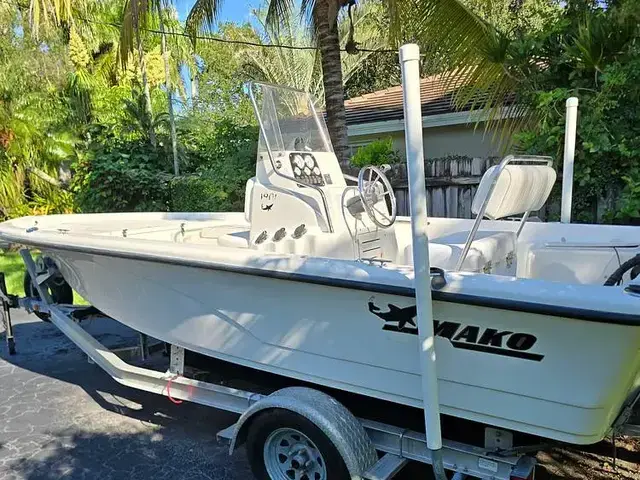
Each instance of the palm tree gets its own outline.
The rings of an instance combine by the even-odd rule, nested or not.
[[[500,48],[504,43],[495,30],[469,9],[462,0],[383,0],[390,23],[389,44],[394,47],[408,41],[416,42],[423,46],[426,61],[437,63],[440,68],[454,74],[449,76],[451,82],[463,75],[467,84],[492,93],[477,108],[495,106],[495,100],[510,87],[509,78],[503,68]],[[275,32],[299,8],[300,17],[311,29],[319,50],[329,131],[338,159],[346,163],[348,150],[344,97],[339,20],[345,8],[375,0],[268,0],[266,23]],[[121,43],[123,51],[141,51],[140,31],[150,15],[154,15],[159,6],[168,6],[172,0],[127,0]],[[196,0],[187,18],[187,29],[194,38],[203,27],[214,27],[223,0]],[[74,3],[67,0],[31,0],[32,21],[40,17],[42,5],[47,5],[44,11],[53,12],[59,22],[63,16],[71,18],[74,10],[92,0],[80,0]],[[461,94],[458,99],[462,105],[467,99]]]
[[[386,0],[381,3],[385,6],[391,25],[390,45],[397,46],[402,42],[414,41],[431,47],[425,53],[442,63],[441,59],[446,58],[450,70],[465,69],[476,63],[482,49],[490,37],[488,26],[459,0]],[[326,111],[330,136],[337,156],[341,163],[347,163],[348,145],[344,102],[343,73],[341,59],[341,45],[339,21],[344,9],[356,5],[356,0],[302,0],[299,4],[301,18],[310,26],[319,50]],[[187,20],[187,30],[194,34],[203,27],[213,27],[222,4],[222,0],[196,0]],[[298,4],[295,0],[269,0],[265,24],[275,31],[291,17]],[[372,0],[360,0],[361,5]]]
[[[339,10],[356,0],[302,0],[301,5],[301,15],[311,27],[319,48],[322,73],[322,81],[324,88],[324,96],[329,132],[336,155],[341,162],[347,162],[348,141],[346,131],[346,119],[344,105],[343,73],[341,63],[341,48],[338,24]],[[204,26],[212,27],[215,23],[221,4],[221,0],[196,0],[187,18],[187,30],[194,36]],[[289,0],[270,0],[267,7],[266,24],[272,31],[278,32],[282,24],[292,17],[296,2]]]
[[[168,26],[174,22],[171,13],[174,9],[169,9],[171,1],[163,0],[127,0],[124,7],[124,20],[121,35],[121,56],[125,63],[129,55],[134,50],[133,37],[135,37],[142,77],[143,86],[149,115],[153,116],[144,60],[140,31],[144,29],[151,23],[156,21],[161,35],[161,51],[163,59],[165,72],[165,84],[168,100],[168,109],[174,166],[174,174],[179,176],[179,165],[175,119],[173,109],[172,69],[167,44],[167,38],[166,31]],[[155,133],[152,128],[149,133],[149,137],[155,145]],[[180,63],[187,63],[185,55],[178,55]],[[182,54],[184,49],[176,42],[177,49]]]
[[[138,59],[147,114],[151,117],[153,116],[152,105],[142,38],[141,32],[146,28],[149,15],[147,0],[127,0],[124,9],[123,28],[122,26],[120,45],[122,65],[126,65],[130,53],[137,52]],[[151,123],[148,136],[150,142],[154,147],[156,144],[156,138],[155,131]]]
[[[167,48],[166,42],[165,23],[163,10],[159,4],[158,6],[157,12],[161,34],[161,51],[163,58],[165,73],[165,87],[167,92],[168,102],[168,112],[170,127],[170,134],[172,145],[172,151],[174,167],[174,175],[179,176],[179,162],[177,146],[177,137],[175,119],[173,105],[173,92],[171,86],[171,79],[169,55]]]
[[[96,10],[108,8],[108,3],[103,0],[37,0],[30,0],[28,7],[29,26],[34,37],[38,37],[42,28],[47,28],[51,25],[58,26],[64,23],[69,25],[73,29],[77,23],[83,26],[83,22],[75,22],[76,18],[92,17],[96,15]],[[125,4],[122,33],[122,37],[120,41],[120,52],[122,64],[126,65],[130,53],[134,51],[132,37],[135,36],[135,49],[137,53],[147,112],[149,116],[153,116],[148,78],[141,33],[146,26],[147,17],[146,13],[147,5],[146,0],[135,0],[130,2],[127,0]],[[155,146],[156,142],[155,132],[151,125],[148,135],[151,144]],[[89,30],[93,29],[96,25],[90,25]]]
[[[318,52],[313,50],[296,50],[285,48],[266,48],[245,48],[237,52],[238,56],[244,60],[244,65],[247,74],[254,79],[288,86],[307,91],[324,103],[324,86]],[[347,82],[352,76],[372,54],[371,50],[383,48],[386,44],[386,38],[381,37],[379,21],[382,11],[380,3],[370,1],[363,4],[352,16],[354,26],[357,30],[359,44],[368,51],[341,55],[343,81]],[[254,16],[264,32],[262,40],[265,44],[291,46],[307,46],[313,41],[313,37],[307,29],[293,18],[285,21],[279,30],[275,31],[266,25],[264,11],[254,12]],[[339,24],[341,47],[344,51],[348,43],[350,23],[347,19],[342,19]],[[256,41],[256,38],[243,37],[248,41]]]

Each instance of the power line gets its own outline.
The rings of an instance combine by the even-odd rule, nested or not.
[[[319,47],[310,45],[302,46],[255,42],[243,40],[235,40],[203,35],[192,35],[184,32],[164,31],[165,35],[206,41],[255,47],[262,48],[278,48],[292,50],[304,50],[308,51],[321,49]],[[77,16],[79,17],[75,18],[86,23],[90,23],[103,25],[121,29],[123,25],[119,23],[100,21]],[[375,49],[361,48],[356,46],[356,53],[370,53],[374,54],[381,53],[398,53],[398,49]],[[160,30],[144,28],[139,28],[138,30],[159,35],[164,34]],[[24,8],[24,6],[7,0],[0,0],[0,3],[8,4]],[[344,48],[339,48],[340,52],[354,53]],[[420,55],[425,57],[425,54]]]
[[[279,48],[293,50],[321,50],[316,46],[300,46],[281,44],[268,44],[242,40],[234,40],[211,36],[199,35],[193,35],[183,32],[167,31],[163,32],[155,29],[139,28],[140,31],[161,35],[163,34],[176,37],[185,37],[191,39],[210,41],[221,43],[232,44],[264,48]],[[99,21],[79,16],[74,17],[86,23],[90,23],[103,25],[121,29],[123,25],[119,23]],[[357,53],[397,53],[397,49],[369,49],[356,47]],[[26,8],[29,6],[8,0],[0,0],[1,3],[15,6],[22,9]],[[347,48],[340,48],[340,52],[347,52]]]
[[[294,50],[320,50],[320,48],[315,46],[301,46],[281,44],[261,43],[243,40],[234,40],[211,36],[199,35],[192,35],[185,32],[165,31],[164,34],[177,37],[184,37],[192,39],[222,43],[265,48],[278,48]],[[76,17],[80,20],[85,22],[110,26],[120,29],[122,28],[122,24],[110,22],[104,22],[81,17]],[[375,49],[357,48],[357,52],[368,53],[397,53],[396,49]],[[162,31],[155,29],[143,28],[139,28],[140,31],[162,35]],[[346,48],[341,48],[340,52],[347,52]]]

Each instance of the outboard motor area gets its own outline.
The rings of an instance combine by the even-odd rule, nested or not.
[[[308,93],[284,87],[264,84],[251,84],[250,93],[260,128],[256,176],[247,182],[245,202],[245,217],[250,224],[248,247],[266,251],[324,256],[336,258],[361,258],[382,257],[386,243],[395,244],[395,235],[392,228],[395,217],[395,199],[390,185],[381,171],[373,167],[358,178],[358,186],[348,186],[333,150],[324,119],[316,110],[313,98]],[[369,245],[369,249],[362,249],[361,245]]]

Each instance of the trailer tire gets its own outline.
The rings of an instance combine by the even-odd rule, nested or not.
[[[275,408],[268,410],[258,415],[251,421],[247,434],[246,446],[248,459],[254,476],[259,480],[287,480],[291,479],[312,480],[350,480],[351,476],[343,459],[338,450],[328,437],[312,422],[303,416],[288,410]],[[306,461],[306,468],[300,464]]]
[[[69,284],[63,279],[45,286],[49,291],[54,303],[67,304],[73,304],[73,290]],[[37,299],[40,299],[38,292],[34,285],[28,272],[25,272],[23,282],[25,296]],[[50,317],[48,313],[34,311],[35,315],[40,319],[46,322],[50,322]]]

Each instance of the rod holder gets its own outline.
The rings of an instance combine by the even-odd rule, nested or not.
[[[564,151],[563,172],[562,189],[561,212],[561,223],[571,223],[572,202],[572,198],[574,171],[574,165],[577,125],[577,117],[579,101],[577,97],[570,97],[566,102],[566,117],[565,132]]]

